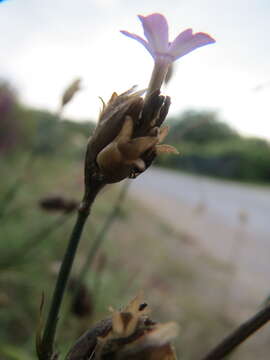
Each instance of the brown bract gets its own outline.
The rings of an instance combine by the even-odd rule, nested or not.
[[[154,92],[149,98],[146,104],[142,97],[143,91],[134,92],[134,87],[121,95],[114,93],[109,101],[106,105],[104,103],[95,132],[89,142],[86,159],[86,171],[94,172],[100,176],[106,183],[112,183],[120,181],[126,178],[134,178],[148,167],[158,153],[177,153],[176,149],[168,145],[160,145],[168,133],[168,127],[161,127],[161,126],[167,115],[170,104],[170,98],[160,95],[159,91]]]
[[[113,310],[111,318],[102,321],[82,336],[73,347],[65,360],[84,360],[88,359],[95,360],[104,360],[108,359],[115,360],[176,360],[176,356],[170,341],[177,336],[178,330],[177,324],[173,322],[162,324],[154,322],[148,317],[148,309],[147,304],[143,303],[141,295],[139,295],[125,308],[120,311]]]

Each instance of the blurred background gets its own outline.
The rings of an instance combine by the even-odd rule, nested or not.
[[[270,46],[267,36],[270,30],[270,6],[266,0],[252,1],[247,5],[245,1],[183,0],[163,2],[159,1],[87,0],[29,1],[8,0],[0,2],[1,53],[0,58],[0,258],[0,358],[5,360],[34,359],[34,339],[38,321],[41,298],[44,292],[46,312],[65,246],[74,222],[75,210],[83,192],[83,161],[87,140],[94,128],[101,106],[100,97],[107,101],[113,91],[120,93],[135,85],[145,89],[151,75],[153,60],[141,45],[123,36],[118,30],[126,30],[143,36],[137,14],[163,13],[168,18],[171,40],[181,31],[191,27],[197,32],[207,32],[216,39],[216,44],[201,48],[182,58],[174,65],[172,78],[162,91],[173,98],[168,120],[170,131],[166,142],[178,148],[180,155],[161,156],[152,168],[131,183],[108,186],[97,201],[81,242],[60,321],[58,347],[63,354],[81,334],[96,321],[107,316],[108,306],[119,307],[127,302],[142,289],[152,309],[152,317],[159,321],[175,321],[180,324],[181,331],[175,343],[180,358],[186,360],[198,359],[232,329],[261,308],[270,293],[268,276],[269,272],[270,156],[269,138]],[[266,327],[238,349],[229,359],[267,359],[270,332]],[[59,108],[63,90],[76,78],[82,78],[82,86],[60,115]]]

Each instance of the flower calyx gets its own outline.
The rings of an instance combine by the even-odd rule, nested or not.
[[[164,140],[168,132],[168,128],[161,126],[167,114],[170,102],[168,97],[160,95],[159,92],[154,93],[149,101],[146,104],[141,96],[144,91],[139,91],[135,92],[133,88],[120,95],[114,93],[108,103],[103,105],[98,124],[88,145],[88,149],[87,164],[95,164],[95,171],[103,178],[106,183],[112,183],[120,181],[126,178],[134,178],[148,167],[157,155],[164,152],[169,153],[177,153],[176,149],[168,145],[159,144]]]

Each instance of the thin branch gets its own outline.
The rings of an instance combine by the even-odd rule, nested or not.
[[[104,185],[104,183],[96,183],[91,186],[84,198],[78,212],[78,216],[72,232],[70,238],[60,269],[51,303],[49,312],[45,326],[42,339],[40,342],[40,346],[37,350],[38,356],[40,360],[51,360],[54,354],[54,342],[59,313],[68,280],[72,267],[74,259],[81,236],[87,219],[90,213],[91,207],[99,191]]]
[[[247,339],[247,338],[258,330],[270,320],[270,305],[269,305],[257,313],[252,317],[240,326],[228,336],[218,345],[205,356],[200,360],[218,360],[222,359],[233,351],[238,346]]]
[[[111,212],[106,219],[102,227],[98,233],[92,244],[91,248],[90,248],[85,262],[80,271],[78,278],[78,288],[84,281],[87,273],[92,264],[97,252],[100,248],[103,243],[110,228],[114,221],[119,215],[121,205],[127,193],[130,182],[131,181],[127,180],[122,187],[115,204]],[[75,291],[75,297],[76,295],[76,289]]]

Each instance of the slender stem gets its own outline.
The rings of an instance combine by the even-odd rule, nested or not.
[[[126,195],[130,182],[126,181],[122,187],[118,197],[114,206],[111,212],[106,219],[101,229],[98,233],[92,244],[91,248],[90,248],[85,262],[79,274],[78,279],[78,289],[82,283],[83,283],[87,273],[92,264],[94,258],[97,252],[100,248],[102,244],[106,237],[106,235],[111,226],[115,219],[119,214],[120,208],[123,201]],[[75,291],[75,297],[76,295],[76,289]]]
[[[82,232],[85,223],[88,216],[89,215],[83,212],[79,212],[75,226],[71,235],[70,241],[65,254],[60,271],[58,277],[51,305],[44,332],[42,340],[42,355],[41,359],[50,359],[53,352],[53,345],[60,307],[66,286],[69,275],[76,251]]]
[[[116,201],[112,210],[105,220],[100,230],[95,237],[91,246],[89,250],[85,261],[78,274],[76,284],[72,294],[73,298],[66,308],[62,316],[63,322],[64,323],[67,316],[70,311],[72,304],[74,300],[78,295],[79,290],[81,286],[84,282],[87,274],[97,253],[106,237],[107,233],[114,221],[119,215],[120,208],[128,190],[130,184],[130,180],[126,180],[120,191]],[[96,291],[94,293],[96,296]],[[63,326],[63,324],[60,325]]]
[[[59,273],[51,303],[51,304],[41,343],[40,349],[38,349],[39,359],[42,360],[52,360],[54,341],[60,308],[63,298],[67,283],[71,270],[76,252],[84,226],[89,215],[91,207],[97,194],[104,184],[97,184],[91,188],[91,193],[86,194],[80,207],[78,214],[77,220],[74,226],[62,263]]]
[[[222,359],[227,355],[231,353],[235,348],[243,342],[251,335],[264,325],[270,320],[270,305],[269,305],[263,309],[256,314],[240,326],[228,336],[218,345],[205,356],[200,360],[218,360]]]

